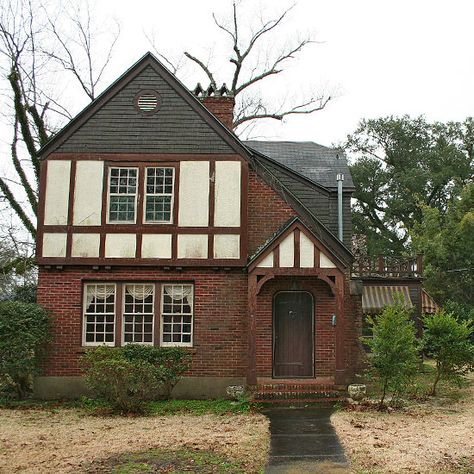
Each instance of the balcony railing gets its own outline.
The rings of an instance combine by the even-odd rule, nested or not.
[[[353,266],[352,275],[356,277],[372,277],[395,278],[421,278],[423,273],[422,256],[413,257],[391,256],[383,256],[381,255],[377,257],[358,256],[354,262]]]

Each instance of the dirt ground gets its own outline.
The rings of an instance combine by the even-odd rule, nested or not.
[[[141,417],[136,418],[118,417],[96,417],[83,415],[76,410],[61,409],[56,411],[24,410],[0,410],[0,473],[58,473],[79,472],[91,462],[104,459],[125,452],[139,451],[154,448],[179,449],[201,449],[210,450],[239,462],[244,461],[247,472],[254,473],[266,462],[269,441],[268,422],[263,415],[247,415],[219,416],[213,415],[193,416]]]
[[[472,384],[466,395],[460,402],[452,403],[447,400],[443,403],[431,404],[410,407],[403,412],[383,413],[338,411],[331,418],[353,468],[354,472],[377,473],[474,473],[474,388]]]

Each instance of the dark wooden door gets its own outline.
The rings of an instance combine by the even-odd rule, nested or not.
[[[311,293],[296,291],[290,292],[279,292],[274,299],[274,343],[273,376],[290,378],[297,377],[313,377],[313,299]]]

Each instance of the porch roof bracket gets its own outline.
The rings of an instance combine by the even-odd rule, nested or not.
[[[288,269],[288,272],[286,272],[281,268],[270,270],[266,269],[257,268],[253,271],[248,274],[252,274],[257,275],[262,277],[257,281],[256,290],[256,295],[258,295],[265,283],[277,276],[299,276],[304,277],[313,276],[327,283],[330,288],[332,295],[336,297],[336,285],[334,281],[328,276],[321,272],[317,269],[313,269],[310,273],[305,269],[299,273],[297,269]]]

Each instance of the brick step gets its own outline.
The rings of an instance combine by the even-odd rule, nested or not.
[[[288,401],[292,400],[307,401],[319,401],[340,400],[344,399],[347,395],[345,387],[330,385],[306,384],[267,384],[256,386],[253,391],[253,400],[258,401],[266,401],[279,400]]]
[[[314,399],[295,398],[293,399],[261,399],[257,400],[253,399],[252,402],[257,403],[261,405],[290,405],[303,406],[307,404],[324,403],[328,403],[341,402],[345,400],[345,397],[340,396],[338,397],[333,397]]]

